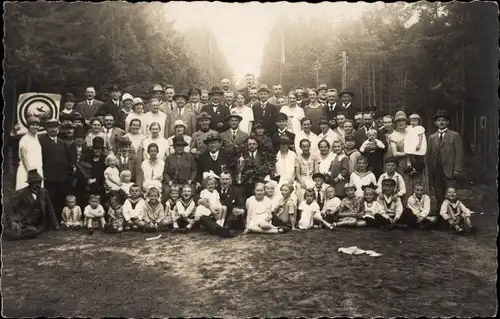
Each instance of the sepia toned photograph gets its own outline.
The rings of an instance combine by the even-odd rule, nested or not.
[[[497,311],[498,154],[499,14],[497,2],[410,2],[232,3],[199,1],[131,2],[6,1],[3,5],[3,128],[1,270],[2,316],[10,318],[43,317],[207,318],[430,317],[494,317]]]

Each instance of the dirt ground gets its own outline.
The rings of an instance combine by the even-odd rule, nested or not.
[[[185,235],[167,234],[159,241],[145,242],[147,234],[127,233],[116,235],[96,233],[92,237],[81,232],[50,232],[35,240],[3,243],[3,269],[2,273],[3,315],[11,317],[57,316],[189,317],[197,316],[234,318],[256,316],[260,317],[381,316],[386,317],[405,316],[452,317],[493,316],[496,310],[496,239],[498,210],[495,189],[479,185],[460,192],[466,203],[478,213],[473,218],[481,232],[475,237],[459,237],[446,231],[401,231],[383,232],[369,229],[328,231],[318,230],[280,235],[251,235],[222,240],[201,232]],[[382,257],[350,256],[337,252],[338,248],[353,245],[383,253]]]

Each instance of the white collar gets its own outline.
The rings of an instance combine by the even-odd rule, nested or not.
[[[350,102],[346,104],[344,103],[343,102],[343,106],[347,108],[350,107],[351,103],[352,102]]]
[[[287,132],[287,129],[281,130],[278,128],[278,133],[283,134]]]
[[[218,158],[219,152],[219,150],[214,153],[212,153],[209,151],[210,156],[213,158]]]
[[[388,199],[387,196],[384,194],[383,193],[384,200],[388,203],[392,203],[392,196],[388,196],[390,197]]]
[[[219,106],[220,104],[221,103],[216,103],[212,102],[212,107],[214,107],[214,108]]]
[[[330,134],[331,130],[329,127],[326,133],[322,132],[321,135],[324,136],[328,136],[326,135]]]
[[[237,134],[238,130],[239,129],[232,130],[234,129],[230,129],[232,134],[235,135],[233,134]]]
[[[95,99],[89,100],[87,98],[86,102],[87,100],[87,104],[93,104],[94,100]]]
[[[438,130],[439,135],[440,134],[447,132],[448,128],[444,128],[446,129]]]

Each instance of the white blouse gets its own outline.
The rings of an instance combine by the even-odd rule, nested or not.
[[[161,183],[163,179],[163,175],[165,163],[163,160],[158,160],[153,163],[148,160],[142,162],[141,167],[143,173],[144,179],[144,187],[147,188],[154,186],[158,187],[161,191]]]
[[[356,186],[356,190],[355,192],[356,196],[361,197],[363,197],[364,193],[362,189],[362,186],[368,185],[372,183],[375,185],[377,185],[376,177],[375,176],[372,172],[368,172],[368,173],[362,176],[356,171],[354,171],[350,176],[350,183]]]
[[[319,155],[320,162],[319,167],[319,172],[324,174],[328,173],[330,168],[331,162],[335,159],[336,155],[333,152],[329,152],[328,156],[327,157],[323,159],[322,156],[323,155]]]
[[[295,180],[295,169],[296,153],[292,151],[288,151],[286,155],[281,153],[281,151],[279,151],[276,158],[277,160],[275,165],[276,167],[276,172],[280,177],[280,184],[291,182]]]

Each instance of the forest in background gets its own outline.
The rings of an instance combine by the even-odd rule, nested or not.
[[[96,3],[74,2],[10,2],[5,4],[4,22],[5,26],[4,46],[5,50],[4,71],[5,76],[4,97],[7,106],[14,106],[19,94],[32,91],[63,94],[70,92],[83,99],[84,88],[89,85],[95,86],[100,100],[108,100],[107,91],[111,84],[119,84],[123,91],[144,98],[150,97],[154,83],[170,84],[180,90],[187,90],[192,87],[210,87],[210,65],[207,56],[212,55],[212,77],[219,80],[224,77],[232,78],[232,73],[213,36],[209,30],[195,28],[180,34],[174,27],[175,20],[170,19],[164,5],[160,3],[146,3],[108,2]],[[6,107],[6,132],[10,129],[14,107]]]

